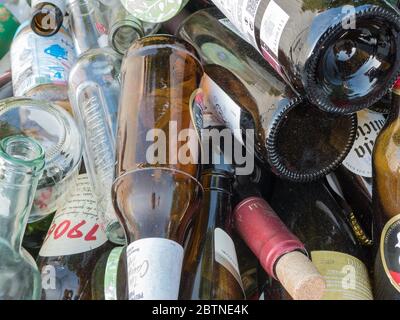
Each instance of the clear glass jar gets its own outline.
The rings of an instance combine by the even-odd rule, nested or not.
[[[16,134],[28,136],[39,142],[44,148],[46,163],[43,175],[39,181],[31,213],[29,219],[29,223],[37,221],[54,212],[64,204],[66,196],[73,186],[77,177],[80,166],[82,154],[82,140],[76,124],[71,115],[62,108],[56,105],[43,101],[34,100],[27,98],[12,98],[0,101],[0,139]]]
[[[70,112],[68,98],[68,79],[70,70],[75,60],[75,54],[72,40],[65,28],[61,28],[58,33],[50,37],[43,37],[35,34],[32,30],[27,20],[18,29],[11,47],[11,59],[12,75],[14,95],[17,97],[25,96],[40,100],[52,101],[56,102]]]
[[[43,148],[35,141],[27,137],[17,135],[5,138],[0,141],[0,252],[0,300],[31,300],[40,298],[41,280],[39,271],[33,259],[21,246],[22,238],[27,222],[38,182],[45,165]]]

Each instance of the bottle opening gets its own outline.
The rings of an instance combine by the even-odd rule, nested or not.
[[[44,152],[41,146],[35,141],[27,137],[23,136],[12,136],[1,140],[0,145],[1,151],[6,155],[8,159],[16,161],[20,163],[30,163],[33,161],[43,161],[44,156]]]
[[[112,46],[118,53],[123,54],[127,51],[133,42],[137,39],[141,38],[142,36],[134,27],[126,25],[125,25],[116,29],[114,33],[110,36],[112,36],[112,40],[111,42]]]
[[[327,113],[312,105],[307,103],[302,103],[291,108],[281,115],[281,119],[275,129],[271,143],[268,143],[271,159],[279,173],[294,181],[309,181],[317,179],[325,175],[336,168],[344,159],[350,150],[355,138],[357,120],[355,115],[338,115]]]
[[[383,87],[391,87],[397,75],[399,63],[398,58],[399,42],[395,25],[382,17],[361,17],[356,18],[357,25],[356,29],[344,29],[340,27],[319,45],[321,51],[314,69],[309,75],[312,79],[311,84],[315,90],[310,90],[309,97],[315,104],[328,111],[342,113],[351,113],[370,106],[379,100],[384,92]]]
[[[51,36],[57,33],[61,27],[63,23],[64,16],[61,10],[57,7],[47,3],[44,3],[42,7],[41,7],[32,14],[31,29],[37,34],[41,36],[47,36],[45,37]]]

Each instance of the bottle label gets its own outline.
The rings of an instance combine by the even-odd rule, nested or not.
[[[156,238],[148,238],[135,241],[127,247],[127,257],[129,300],[177,300],[178,298],[183,258],[183,247],[177,243],[168,239]]]
[[[380,246],[381,256],[384,269],[391,283],[396,290],[400,293],[400,215],[397,215],[390,220],[385,226],[382,232]]]
[[[0,4],[0,59],[7,53],[9,49],[16,31],[18,29],[19,23],[9,10],[3,5],[5,4]]]
[[[223,230],[217,227],[214,231],[214,240],[215,260],[227,269],[237,281],[244,291],[239,268],[236,251],[234,243],[230,236]]]
[[[311,254],[311,258],[313,263],[324,278],[326,282],[326,290],[322,300],[373,300],[372,291],[369,278],[368,271],[362,261],[350,255],[338,252],[330,251],[313,251]]]
[[[243,145],[244,145],[240,125],[241,109],[226,93],[219,85],[206,74],[204,74],[200,86],[203,89],[205,104],[211,108],[213,108],[226,125],[232,132],[237,141]]]
[[[73,44],[71,40],[65,33],[61,31],[50,37],[43,37],[35,34],[31,31],[23,30],[14,40],[11,50],[13,88],[15,96],[23,96],[35,87],[46,84],[61,85],[67,86],[69,73],[75,58]]]
[[[357,113],[358,123],[358,128],[355,142],[350,152],[344,161],[343,164],[348,170],[357,175],[369,178],[372,178],[372,154],[376,138],[383,127],[385,123],[385,117],[381,114],[365,110]]]
[[[258,48],[256,39],[255,34],[255,22],[257,13],[261,0],[232,0],[228,1],[224,0],[213,0],[213,2],[224,14],[232,23],[235,27],[241,34],[240,36],[246,41],[253,45],[254,47]]]
[[[118,300],[117,293],[118,269],[118,267],[122,251],[123,251],[123,247],[115,247],[110,253],[107,262],[105,271],[104,284],[104,294],[105,300]]]
[[[75,189],[71,194],[65,205],[61,209],[57,211],[45,239],[39,254],[40,256],[45,257],[63,256],[77,254],[84,252],[90,251],[99,247],[107,241],[106,235],[100,227],[99,220],[97,214],[97,204],[89,182],[88,176],[84,174],[78,176]]]

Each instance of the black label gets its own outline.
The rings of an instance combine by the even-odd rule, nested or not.
[[[388,222],[385,227],[382,233],[381,244],[381,253],[382,261],[385,271],[391,282],[394,287],[400,292],[400,215],[397,215]]]

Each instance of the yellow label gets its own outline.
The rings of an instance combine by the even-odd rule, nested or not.
[[[330,251],[312,251],[311,256],[312,260],[317,269],[325,278],[327,288],[322,300],[372,300],[373,298],[370,282],[367,269],[362,261],[350,255],[338,252]]]

